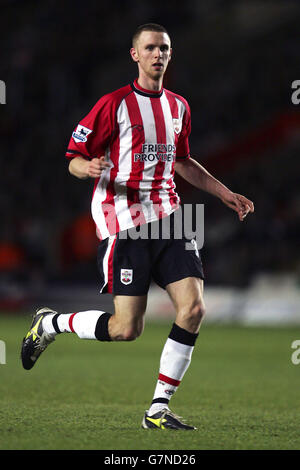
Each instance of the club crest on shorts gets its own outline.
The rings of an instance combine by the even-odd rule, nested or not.
[[[79,143],[80,142],[86,142],[88,135],[93,131],[88,128],[79,124],[76,129],[73,133],[72,136],[75,142]]]
[[[120,278],[122,283],[126,285],[131,284],[133,279],[133,270],[131,269],[121,269]]]
[[[173,118],[173,124],[175,133],[178,134],[181,132],[182,126],[182,120],[177,118]]]

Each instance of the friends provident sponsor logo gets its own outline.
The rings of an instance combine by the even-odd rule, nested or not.
[[[142,145],[142,149],[141,153],[134,153],[134,162],[146,162],[144,161],[155,162],[159,161],[166,162],[175,161],[176,151],[176,146],[172,144],[152,143],[146,143]]]

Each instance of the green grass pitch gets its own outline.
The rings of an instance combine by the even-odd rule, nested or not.
[[[180,450],[225,449],[300,449],[300,399],[300,365],[294,365],[291,360],[293,340],[300,339],[300,330],[295,328],[252,328],[212,326],[203,324],[195,349],[192,362],[177,392],[170,402],[171,409],[197,427],[197,431],[187,432],[178,431],[142,430],[141,423],[144,411],[151,401],[158,372],[160,354],[172,323],[154,324],[147,320],[144,334],[132,343],[102,343],[95,341],[81,340],[74,334],[60,335],[42,356],[31,371],[24,371],[19,358],[21,341],[31,321],[29,315],[16,316],[0,315],[0,339],[6,343],[6,364],[0,364],[0,449],[108,449]]]

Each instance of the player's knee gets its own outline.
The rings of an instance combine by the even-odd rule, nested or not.
[[[143,325],[141,324],[137,325],[133,325],[127,326],[122,330],[121,337],[120,339],[124,341],[133,341],[139,337],[142,333],[143,329]]]
[[[135,316],[133,315],[127,317],[122,314],[114,314],[111,318],[109,324],[109,334],[112,341],[132,341],[138,338],[142,334],[144,326],[144,319],[142,315]]]
[[[190,321],[195,324],[200,324],[206,312],[204,303],[201,301],[202,302],[197,302],[195,305],[194,304],[190,310],[189,315]]]
[[[136,329],[132,328],[130,328],[125,330],[122,333],[122,340],[125,341],[133,341],[139,337],[141,333]]]
[[[202,320],[206,313],[206,310],[205,305],[202,300],[194,307],[195,309],[195,316],[201,320]]]
[[[191,305],[184,310],[186,311],[182,311],[180,317],[181,317],[181,321],[185,326],[186,324],[187,329],[197,331],[206,312],[204,303],[201,299],[201,301],[194,302],[193,305]]]

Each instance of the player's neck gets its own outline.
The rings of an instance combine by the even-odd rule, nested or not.
[[[159,91],[162,89],[163,81],[163,77],[162,77],[157,80],[152,79],[149,77],[143,75],[139,75],[138,79],[137,80],[137,84],[142,88],[146,90],[153,91]]]

